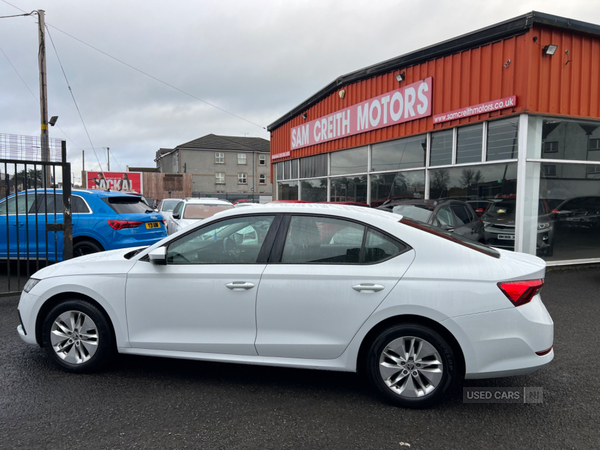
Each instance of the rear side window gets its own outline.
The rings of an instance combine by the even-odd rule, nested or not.
[[[462,222],[464,224],[471,222],[473,218],[471,216],[466,206],[462,205],[452,205],[451,208],[452,210],[455,214]]]
[[[101,199],[106,203],[117,213],[120,214],[145,213],[147,211],[152,211],[142,200],[140,197],[134,197],[125,196],[121,197],[108,197]]]
[[[72,196],[71,201],[72,213],[89,213],[91,212],[89,208],[85,202],[81,197],[76,196]]]

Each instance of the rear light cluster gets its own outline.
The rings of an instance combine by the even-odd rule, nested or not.
[[[531,301],[534,296],[540,291],[544,284],[544,279],[535,279],[537,280],[532,280],[509,282],[502,282],[498,283],[498,287],[516,307],[523,305]]]
[[[139,227],[142,223],[141,221],[137,221],[117,220],[109,220],[108,222],[109,226],[115,230],[121,230],[127,228],[135,228]]]

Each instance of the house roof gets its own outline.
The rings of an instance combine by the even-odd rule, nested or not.
[[[241,150],[247,151],[270,152],[270,141],[262,138],[254,137],[224,136],[210,134],[177,146],[174,149],[184,149],[188,150],[193,149],[228,150],[238,151]]]
[[[268,126],[267,130],[271,132],[318,103],[342,87],[384,74],[399,70],[434,59],[481,46],[489,43],[525,33],[531,28],[536,25],[560,29],[565,29],[587,35],[600,36],[600,26],[553,15],[532,11],[532,12],[468,33],[416,51],[387,60],[341,76]]]

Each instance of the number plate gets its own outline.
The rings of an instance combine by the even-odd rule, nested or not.
[[[160,222],[149,222],[151,223],[146,223],[146,228],[149,229],[156,228],[160,228],[161,226]]]
[[[503,240],[514,240],[515,238],[515,236],[513,235],[498,235],[498,239]]]

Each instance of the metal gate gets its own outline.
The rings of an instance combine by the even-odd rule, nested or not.
[[[39,161],[36,157],[40,152],[35,138],[0,134],[0,297],[14,296],[20,294],[29,277],[38,270],[55,262],[72,258],[73,241],[72,236],[71,191],[71,172],[70,163],[66,162],[66,141],[53,140],[50,149],[50,161]],[[30,159],[21,159],[20,156],[34,157]],[[2,159],[5,155],[13,158]]]

